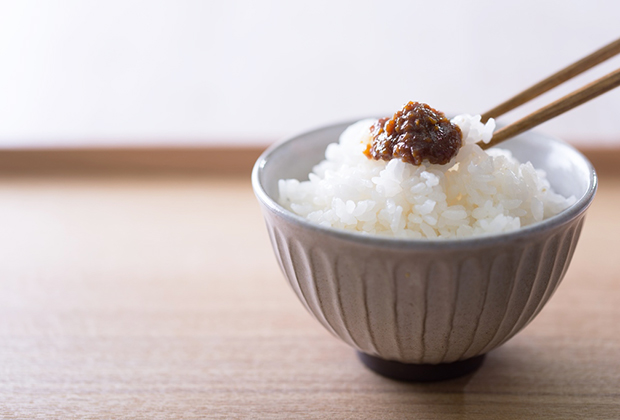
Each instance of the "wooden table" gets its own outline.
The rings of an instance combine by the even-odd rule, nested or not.
[[[620,176],[603,177],[571,267],[559,290],[534,322],[504,346],[490,353],[481,369],[468,377],[432,384],[406,384],[385,379],[365,369],[352,350],[329,334],[304,310],[278,269],[248,177],[203,175],[85,175],[80,173],[54,176],[22,175],[0,176],[0,419],[198,418],[449,419],[620,418],[620,223],[618,219]]]

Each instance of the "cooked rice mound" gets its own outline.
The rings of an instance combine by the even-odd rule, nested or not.
[[[455,158],[446,165],[424,164],[418,167],[394,158],[388,162],[368,159],[363,152],[371,140],[369,128],[377,120],[369,119],[360,121],[347,128],[340,137],[339,143],[330,144],[326,149],[325,160],[314,167],[307,182],[293,179],[279,181],[280,204],[311,221],[324,226],[386,236],[404,238],[458,238],[511,231],[555,215],[574,203],[575,197],[564,198],[552,191],[544,171],[535,169],[530,162],[521,164],[505,149],[491,148],[484,152],[476,143],[480,141],[489,142],[495,127],[493,119],[482,125],[480,116],[460,115],[451,120],[461,128],[463,135],[463,146]]]

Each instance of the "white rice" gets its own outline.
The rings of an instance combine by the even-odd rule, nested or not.
[[[324,160],[314,167],[307,182],[293,179],[279,181],[280,204],[311,221],[324,226],[386,236],[408,238],[457,238],[511,231],[555,215],[575,202],[575,197],[565,198],[553,192],[543,170],[536,170],[530,162],[520,164],[507,150],[492,148],[485,151],[475,144],[479,141],[489,142],[495,127],[493,119],[482,125],[480,116],[460,115],[451,120],[462,129],[464,144],[457,156],[447,165],[424,164],[416,166],[394,159],[388,162],[369,159],[363,153],[371,139],[368,128],[377,121],[370,119],[357,122],[343,132],[338,143],[331,144],[327,147]]]

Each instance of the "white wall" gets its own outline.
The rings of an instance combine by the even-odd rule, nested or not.
[[[172,0],[41,1],[0,0],[0,146],[169,143],[178,144],[263,144],[317,125],[357,117],[391,113],[408,100],[424,101],[445,112],[482,112],[522,89],[620,36],[620,2],[596,0],[582,1],[391,1],[387,0],[327,1],[246,0],[228,1]],[[578,144],[620,145],[620,88],[542,126],[542,130]],[[512,119],[620,66],[620,58],[616,58],[506,118]]]

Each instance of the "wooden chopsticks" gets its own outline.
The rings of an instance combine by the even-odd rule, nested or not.
[[[479,143],[483,150],[532,128],[596,97],[620,85],[620,69],[597,80],[574,92],[567,95],[531,114],[495,132],[491,142],[487,144]],[[602,62],[620,53],[620,38],[580,60],[570,65],[483,114],[481,121],[485,122],[490,118],[495,118],[534,98]]]
[[[488,143],[479,144],[481,148],[486,149],[495,145],[507,139],[522,133],[577,106],[582,104],[620,85],[620,69],[615,71],[599,79],[572,93],[565,96],[517,121],[494,132],[492,140]]]

